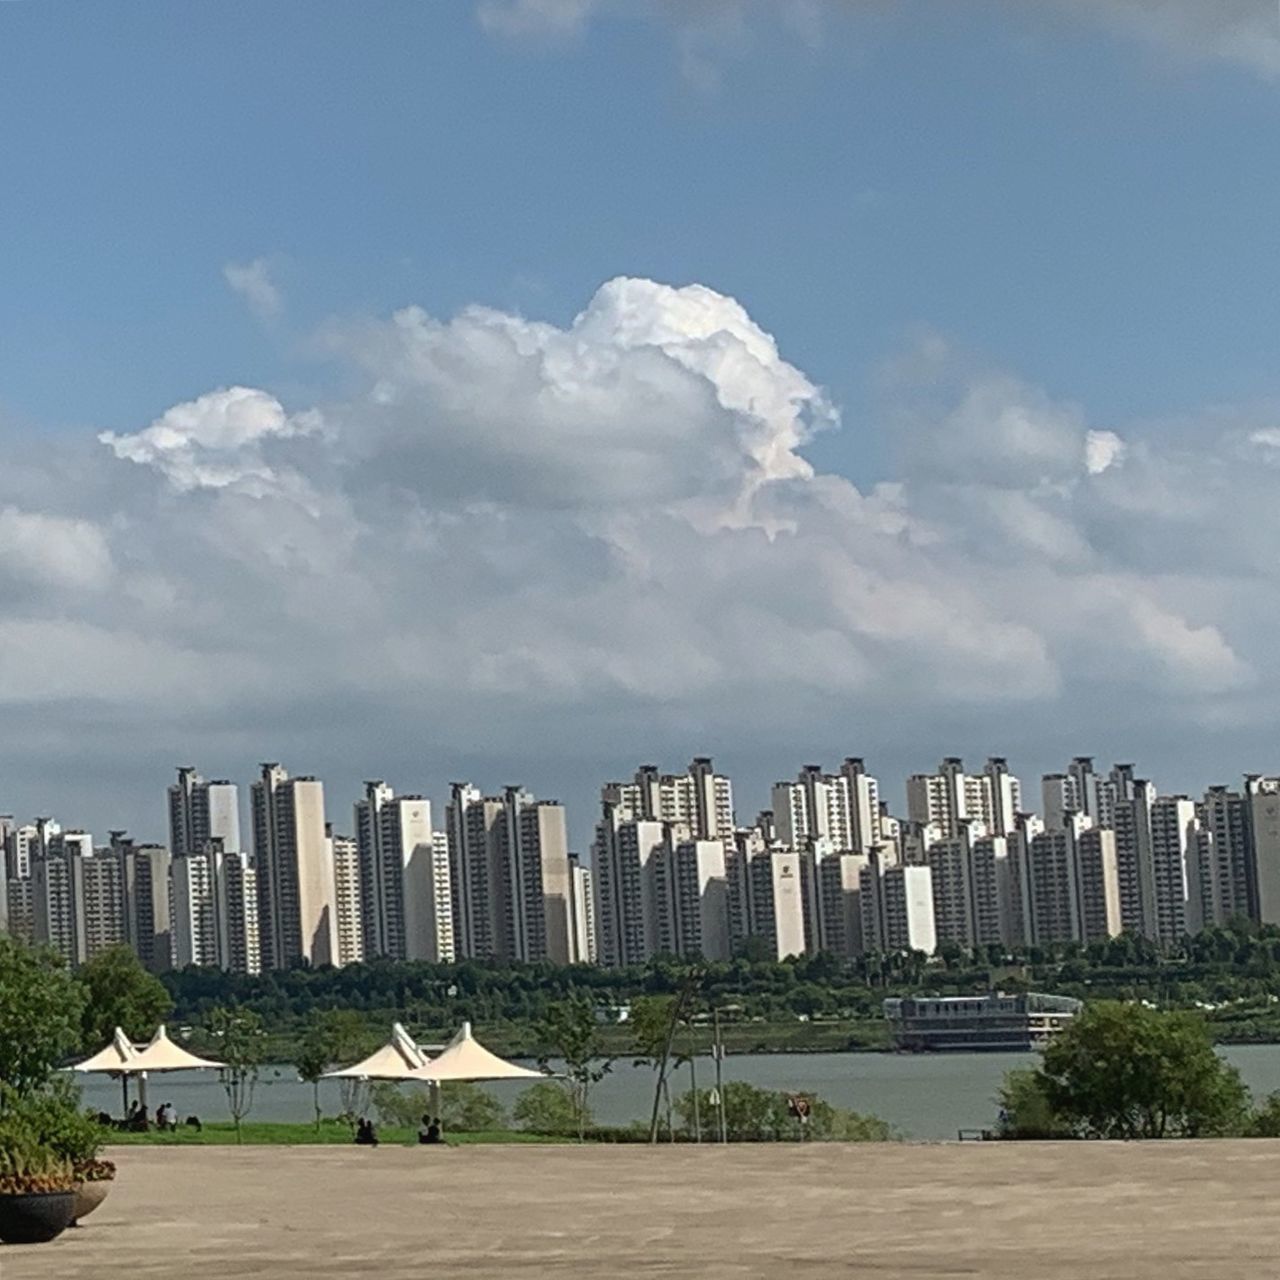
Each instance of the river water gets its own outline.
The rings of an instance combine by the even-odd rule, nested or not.
[[[907,1137],[918,1139],[955,1139],[958,1129],[990,1127],[996,1115],[995,1093],[1006,1070],[1035,1062],[1033,1055],[999,1054],[902,1055],[877,1053],[735,1055],[724,1059],[724,1080],[742,1080],[764,1088],[816,1094],[834,1105],[880,1116]],[[592,1093],[592,1108],[598,1122],[621,1125],[647,1116],[652,1101],[653,1071],[621,1059]],[[206,1120],[227,1119],[225,1096],[213,1072],[182,1072],[150,1080],[148,1090],[151,1107],[170,1101],[181,1117],[194,1114]],[[312,1091],[289,1066],[264,1067],[250,1118],[257,1121],[302,1122],[312,1118]],[[1220,1053],[1237,1067],[1257,1099],[1280,1088],[1280,1045],[1225,1046]],[[84,1082],[85,1104],[117,1115],[121,1107],[120,1085],[104,1077],[87,1077]],[[321,1104],[326,1115],[340,1111],[338,1084],[329,1080],[321,1084]],[[485,1086],[509,1108],[525,1086],[517,1081]],[[699,1059],[696,1066],[699,1087],[709,1087],[715,1076],[711,1059]],[[673,1083],[673,1093],[689,1088],[689,1067],[684,1066]]]

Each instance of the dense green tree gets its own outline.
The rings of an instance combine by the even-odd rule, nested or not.
[[[1236,1070],[1216,1055],[1202,1019],[1185,1011],[1163,1013],[1142,1005],[1104,1001],[1089,1006],[1049,1043],[1036,1076],[1051,1111],[1080,1136],[1127,1139],[1224,1135],[1244,1130],[1249,1096]]]
[[[0,1084],[21,1095],[43,1087],[55,1067],[80,1043],[83,991],[72,978],[61,958],[51,951],[29,946],[0,932]]]
[[[998,1093],[999,1113],[996,1130],[1001,1137],[1024,1139],[1052,1139],[1072,1136],[1069,1123],[1056,1114],[1047,1097],[1045,1083],[1040,1072],[1031,1068],[1016,1068],[1006,1073]]]
[[[81,966],[76,977],[85,994],[82,1022],[82,1047],[91,1052],[109,1042],[116,1027],[120,1027],[134,1042],[148,1039],[173,1008],[172,998],[160,979],[145,970],[134,951],[124,944],[106,949]]]
[[[580,1109],[569,1092],[553,1081],[538,1082],[524,1090],[517,1099],[512,1111],[512,1118],[521,1129],[539,1134],[576,1135],[581,1139],[585,1127],[590,1124],[590,1112]]]
[[[444,1131],[473,1132],[484,1132],[503,1128],[506,1123],[505,1111],[500,1102],[491,1094],[479,1086],[468,1082],[450,1081],[441,1084],[441,1111]]]

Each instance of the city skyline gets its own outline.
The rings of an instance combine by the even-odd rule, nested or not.
[[[1280,777],[1249,773],[1238,789],[1212,783],[1199,798],[1163,792],[1129,761],[1103,768],[1084,755],[1041,777],[1038,797],[999,755],[972,771],[954,755],[906,780],[905,807],[895,810],[864,758],[847,756],[834,768],[810,763],[772,786],[769,807],[748,818],[736,805],[732,779],[702,755],[674,774],[649,763],[602,785],[589,859],[570,849],[564,806],[513,785],[494,793],[454,781],[438,827],[427,799],[370,779],[352,806],[352,836],[331,819],[322,780],[264,762],[250,788],[252,847],[244,849],[237,785],[180,765],[166,795],[168,845],[139,843],[117,828],[106,846],[48,816],[28,822],[0,813],[0,927],[82,964],[116,942],[129,945],[153,973],[195,964],[240,972],[393,960],[641,964],[659,955],[725,961],[749,943],[778,959],[824,951],[847,959],[870,953],[1100,943],[1129,932],[1170,950],[1206,928],[1243,919],[1280,924]]]

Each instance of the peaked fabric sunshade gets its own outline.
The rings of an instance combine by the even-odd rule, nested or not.
[[[326,1073],[324,1078],[348,1078],[386,1080],[420,1079],[419,1071],[429,1061],[426,1056],[399,1022],[393,1024],[391,1040],[364,1060],[345,1068]]]
[[[473,1038],[470,1022],[464,1022],[459,1032],[439,1055],[414,1072],[412,1078],[439,1083],[445,1081],[482,1081],[512,1079],[546,1079],[545,1074],[501,1059]]]
[[[88,1073],[127,1073],[133,1070],[132,1063],[137,1059],[137,1050],[120,1027],[116,1027],[111,1042],[104,1048],[89,1058],[73,1066],[72,1070]]]
[[[122,1069],[131,1073],[152,1072],[158,1073],[171,1071],[222,1068],[223,1063],[198,1057],[170,1040],[162,1023],[148,1044],[136,1052],[134,1058]]]

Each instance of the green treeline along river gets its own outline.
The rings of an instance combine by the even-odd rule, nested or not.
[[[1034,1063],[1034,1055],[1002,1053],[915,1055],[883,1053],[807,1053],[727,1056],[723,1064],[724,1080],[741,1080],[766,1089],[814,1093],[834,1105],[882,1117],[909,1139],[954,1139],[960,1129],[990,1128],[996,1116],[995,1094],[1006,1070]],[[654,1071],[623,1058],[614,1063],[612,1071],[593,1091],[592,1105],[597,1123],[619,1125],[647,1118],[652,1101]],[[181,1118],[194,1114],[205,1120],[227,1119],[225,1096],[213,1073],[179,1073],[150,1079],[147,1098],[152,1107],[171,1102]],[[300,1081],[291,1065],[263,1067],[251,1118],[258,1121],[307,1122],[312,1118],[312,1088]],[[1220,1055],[1239,1068],[1244,1081],[1258,1100],[1280,1088],[1280,1045],[1220,1046]],[[116,1114],[122,1109],[120,1084],[102,1076],[83,1079],[85,1105]],[[525,1086],[511,1082],[485,1086],[508,1109]],[[324,1081],[321,1086],[321,1102],[326,1115],[340,1111],[337,1081]],[[714,1063],[707,1057],[696,1061],[697,1084],[704,1089],[714,1082]],[[685,1064],[672,1081],[673,1095],[689,1088],[691,1071]]]

